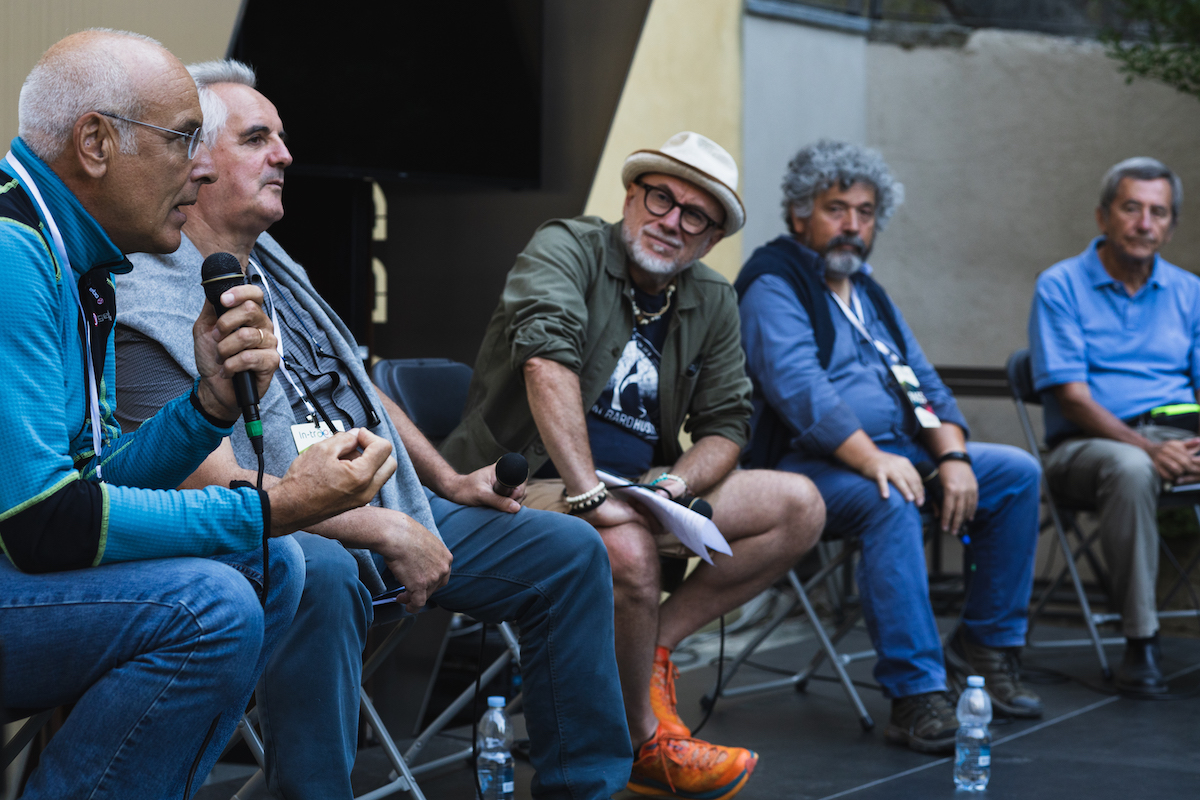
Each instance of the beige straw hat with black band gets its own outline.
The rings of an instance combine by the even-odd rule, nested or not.
[[[698,133],[687,131],[672,136],[659,150],[637,150],[625,160],[622,171],[622,181],[626,188],[641,175],[648,173],[661,173],[681,178],[707,191],[722,205],[726,213],[722,229],[727,236],[736,233],[745,224],[745,209],[736,191],[739,177],[737,164],[729,153],[715,142]]]

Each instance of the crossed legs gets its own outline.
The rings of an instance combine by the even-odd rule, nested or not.
[[[617,660],[630,735],[635,748],[653,736],[658,723],[650,704],[650,683],[656,645],[673,650],[682,639],[766,589],[816,543],[824,524],[824,506],[814,484],[803,476],[780,472],[751,470],[733,472],[703,497],[713,506],[715,524],[729,542],[734,556],[714,555],[714,565],[702,563],[665,602],[660,605],[661,578],[658,557],[660,546],[677,547],[679,542],[644,525],[634,523],[599,529],[612,565]],[[526,504],[562,509],[557,488],[536,492],[532,486]]]

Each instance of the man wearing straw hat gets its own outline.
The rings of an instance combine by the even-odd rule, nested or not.
[[[442,446],[443,453],[457,469],[474,469],[511,450],[526,455],[534,474],[525,504],[570,513],[594,525],[605,541],[613,569],[617,657],[635,761],[629,788],[638,793],[694,798],[729,798],[745,785],[758,760],[752,750],[713,745],[695,738],[676,712],[670,651],[685,637],[765,590],[816,542],[824,522],[824,507],[812,483],[802,476],[762,471],[733,471],[749,433],[750,385],[744,370],[735,295],[727,280],[698,261],[722,238],[742,228],[746,213],[736,192],[738,168],[726,150],[702,135],[683,131],[657,150],[639,150],[628,157],[621,172],[626,194],[623,220],[611,224],[593,216],[546,222],[515,261],[481,347],[463,421]],[[674,500],[686,495],[706,498],[733,554],[700,564],[660,606],[660,555],[685,556],[678,539],[659,525],[641,505],[607,492],[597,469],[649,485]],[[682,425],[694,444],[684,452],[677,438]]]

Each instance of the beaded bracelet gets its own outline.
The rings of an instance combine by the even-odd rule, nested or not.
[[[682,484],[684,488],[681,496],[689,493],[689,487],[687,481],[680,476],[665,472],[649,483],[650,486],[653,487],[660,483],[670,480],[676,481]],[[670,492],[666,493],[670,496]]]
[[[588,491],[576,496],[568,496],[565,487],[562,493],[563,498],[567,504],[573,506],[586,501],[601,493],[606,487],[602,480],[597,485]]]
[[[583,501],[575,503],[569,503],[569,508],[568,513],[572,515],[580,515],[585,514],[597,508],[607,500],[608,494],[606,487],[601,484],[601,491],[597,494]]]

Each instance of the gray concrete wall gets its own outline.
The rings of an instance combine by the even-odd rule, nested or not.
[[[1100,177],[1109,166],[1132,155],[1152,155],[1171,165],[1193,191],[1200,190],[1200,152],[1194,142],[1200,125],[1200,102],[1156,83],[1138,80],[1129,85],[1096,43],[1024,33],[979,31],[961,48],[904,48],[875,42],[867,46],[867,143],[881,150],[908,190],[908,199],[880,240],[872,260],[935,363],[1001,365],[1012,350],[1026,344],[1025,326],[1036,274],[1051,264],[1081,251],[1096,231],[1094,216]],[[1187,269],[1200,270],[1200,216],[1185,205],[1177,235],[1164,254]]]
[[[867,137],[867,43],[863,36],[830,31],[748,15],[743,24],[744,60],[743,133],[743,201],[747,209],[747,220],[742,239],[744,256],[784,231],[780,203],[780,180],[789,160],[803,144],[825,136],[859,142]]]
[[[1129,84],[1096,42],[990,29],[973,33],[964,46],[906,47],[794,23],[748,16],[745,25],[745,160],[748,221],[744,254],[785,229],[778,211],[780,177],[792,152],[822,135],[844,137],[879,149],[907,189],[907,199],[878,241],[870,262],[909,320],[928,355],[937,364],[1002,366],[1011,351],[1026,345],[1026,322],[1036,274],[1056,261],[1080,252],[1096,232],[1094,214],[1100,177],[1111,164],[1135,154],[1159,157],[1182,175],[1186,190],[1200,193],[1200,150],[1194,144],[1200,125],[1200,101],[1142,79]],[[1024,444],[1008,401],[971,399],[961,402],[978,438]],[[1164,255],[1179,265],[1200,273],[1200,215],[1185,202],[1179,228]]]

